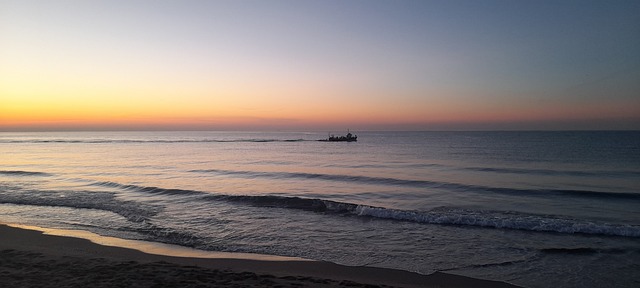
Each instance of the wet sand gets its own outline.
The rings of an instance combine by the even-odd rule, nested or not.
[[[509,284],[442,273],[424,275],[398,270],[368,267],[353,267],[324,262],[281,257],[249,257],[245,254],[219,254],[215,258],[181,257],[151,254],[132,249],[97,244],[85,239],[43,234],[44,232],[0,225],[0,282],[3,287],[218,287],[518,287]]]

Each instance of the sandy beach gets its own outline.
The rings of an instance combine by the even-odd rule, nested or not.
[[[216,258],[177,257],[144,253],[137,250],[96,244],[85,239],[44,234],[44,232],[0,225],[0,283],[6,287],[209,287],[517,287],[505,283],[482,280],[442,273],[423,275],[399,270],[365,267],[349,267],[326,262],[278,259],[270,260],[256,260],[240,255],[244,259]]]

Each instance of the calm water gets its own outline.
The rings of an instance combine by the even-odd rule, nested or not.
[[[70,133],[0,133],[0,222],[89,231],[104,235],[177,244],[207,250],[245,252],[302,257],[351,265],[387,267],[426,273],[439,271],[510,282],[528,287],[640,287],[640,132],[358,132],[359,143],[315,142],[327,136],[322,133],[137,132]]]

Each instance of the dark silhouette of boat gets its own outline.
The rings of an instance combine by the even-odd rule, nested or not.
[[[338,136],[330,135],[328,139],[319,140],[319,141],[332,142],[356,142],[357,140],[357,135],[353,135],[353,134],[349,132],[345,135],[347,136]]]

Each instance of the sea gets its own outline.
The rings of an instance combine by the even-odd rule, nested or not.
[[[526,287],[640,287],[640,131],[468,132],[351,132],[358,135],[358,142],[321,142],[328,137],[326,132],[126,132],[0,132],[0,222],[59,229],[82,230],[112,237],[172,244],[204,250],[291,256],[355,266],[385,267],[428,274],[436,271],[507,282]]]

